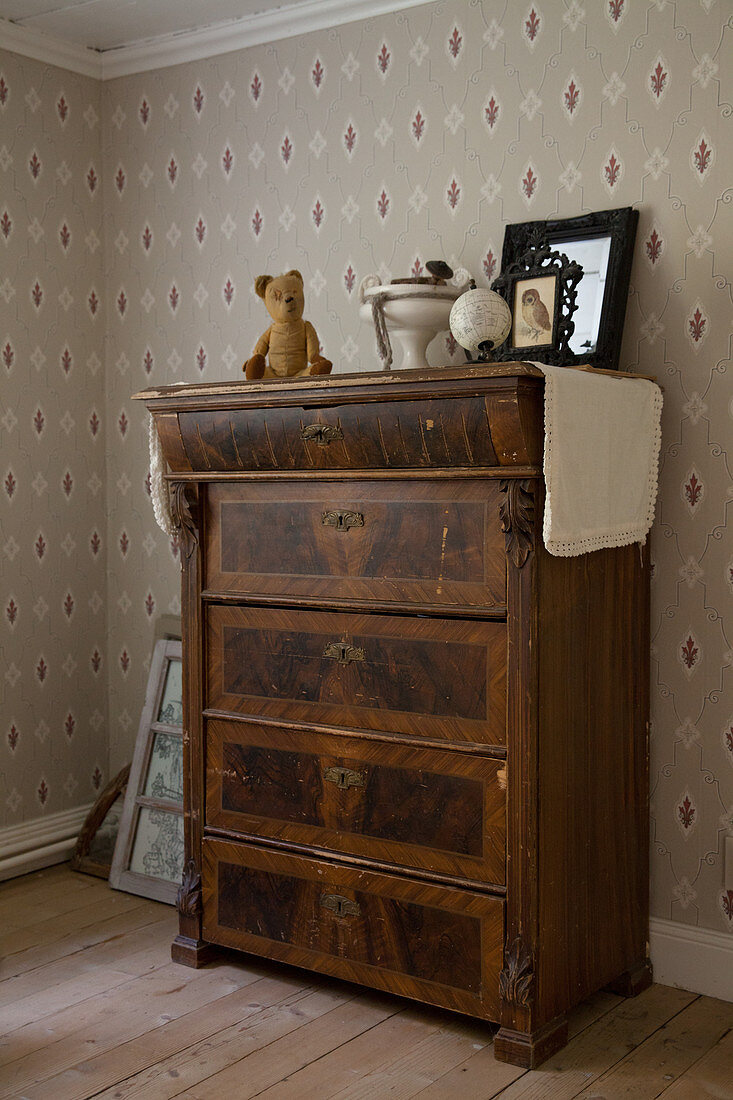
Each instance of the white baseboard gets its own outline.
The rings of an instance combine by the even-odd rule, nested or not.
[[[78,834],[91,807],[92,803],[20,824],[0,829],[0,882],[35,870],[68,860],[73,852]]]
[[[650,923],[650,952],[655,982],[681,988],[712,997],[733,1002],[733,935],[682,924],[661,918],[651,918]]]

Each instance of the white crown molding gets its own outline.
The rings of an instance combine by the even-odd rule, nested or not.
[[[687,925],[660,918],[651,918],[650,923],[650,955],[653,967],[655,982],[674,986],[719,999],[733,1002],[733,935]]]
[[[91,807],[91,803],[76,808],[0,829],[0,881],[68,860],[73,852],[78,834]]]
[[[25,27],[0,19],[0,48],[70,71],[98,79],[102,79],[103,73],[102,54],[96,51],[78,46],[65,40]]]
[[[106,51],[102,55],[103,80],[109,79],[211,57],[348,23],[363,20],[425,4],[428,0],[307,0],[296,5],[290,5],[183,33],[161,37],[150,41]]]
[[[357,21],[361,21],[423,5],[431,0],[306,0],[295,5],[289,5],[190,31],[163,36],[116,49],[97,51],[84,48],[30,28],[0,20],[0,46],[34,59],[105,81],[219,55]]]

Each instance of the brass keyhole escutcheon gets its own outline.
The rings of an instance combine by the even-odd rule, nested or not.
[[[347,531],[352,528],[364,526],[364,517],[362,513],[349,510],[336,509],[328,511],[322,512],[322,525],[332,527],[339,531]]]
[[[361,912],[360,906],[353,900],[337,894],[323,894],[320,899],[320,906],[328,910],[338,917],[359,916]]]
[[[341,428],[337,426],[319,424],[303,425],[300,431],[301,437],[304,442],[314,442],[321,446],[326,446],[334,441],[343,440],[343,432]]]
[[[342,642],[333,642],[326,645],[323,652],[323,658],[334,659],[340,664],[347,664],[357,661],[365,661],[365,653],[364,649]]]
[[[346,790],[352,787],[364,787],[366,784],[366,778],[364,773],[343,767],[337,766],[325,768],[323,773],[323,777],[325,781],[332,783],[340,789]]]

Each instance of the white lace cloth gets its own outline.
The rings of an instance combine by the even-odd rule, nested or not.
[[[534,363],[545,375],[545,425],[544,470],[546,489],[543,536],[546,549],[555,556],[572,556],[604,548],[644,542],[653,522],[657,490],[657,475],[661,438],[662,392],[652,381]]]
[[[177,530],[171,513],[169,492],[164,476],[166,472],[166,465],[160,441],[153,417],[149,415],[150,488],[154,515],[158,526],[168,535],[172,537]]]

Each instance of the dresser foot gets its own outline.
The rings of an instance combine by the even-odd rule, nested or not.
[[[533,1032],[527,1033],[515,1031],[504,1027],[500,1028],[494,1039],[494,1055],[497,1060],[526,1069],[534,1069],[567,1043],[568,1033],[568,1025],[566,1016],[560,1016]]]
[[[171,945],[171,957],[173,961],[192,968],[199,968],[214,960],[220,953],[216,945],[202,940],[194,940],[178,934]]]
[[[647,959],[637,966],[625,971],[605,987],[605,991],[625,997],[635,997],[653,984],[653,975],[651,961]]]

